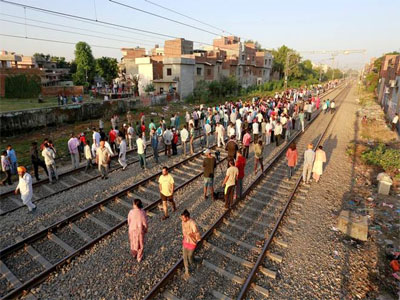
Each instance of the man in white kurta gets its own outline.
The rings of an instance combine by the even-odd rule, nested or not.
[[[123,168],[123,170],[125,170],[127,166],[126,157],[127,148],[126,141],[124,137],[119,137],[120,141],[119,150],[119,157],[118,161]]]
[[[19,182],[14,194],[18,194],[20,191],[22,203],[27,206],[30,212],[32,212],[36,210],[36,206],[32,203],[33,192],[32,183],[32,178],[30,174],[26,172],[26,168],[22,166],[21,166],[17,168],[17,169],[19,177]]]

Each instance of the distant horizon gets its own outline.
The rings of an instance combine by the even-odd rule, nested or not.
[[[141,0],[125,0],[120,2],[202,29],[191,28],[120,6],[106,0],[96,0],[88,2],[70,1],[58,1],[49,6],[47,1],[41,0],[24,1],[20,0],[10,0],[14,2],[61,12],[125,26],[117,28],[104,27],[97,23],[84,22],[26,9],[26,20],[24,9],[0,1],[0,22],[1,26],[0,34],[23,36],[74,43],[84,41],[91,45],[93,54],[97,58],[103,56],[113,57],[120,61],[122,54],[120,48],[133,48],[137,46],[150,50],[156,44],[163,45],[167,37],[148,33],[133,32],[126,27],[133,27],[174,37],[180,37],[194,41],[194,49],[200,49],[202,44],[212,44],[212,40],[218,37],[217,33],[223,33],[221,29],[240,37],[242,41],[250,39],[259,42],[264,49],[276,49],[284,45],[299,51],[303,59],[309,59],[316,64],[326,64],[332,68],[331,55],[302,55],[301,51],[324,51],[367,49],[366,54],[336,55],[333,67],[341,69],[360,69],[374,57],[379,57],[386,53],[400,50],[399,35],[400,21],[396,14],[400,9],[400,1],[386,0],[380,2],[355,0],[350,3],[340,0],[333,5],[311,0],[299,6],[294,0],[277,3],[272,3],[260,0],[255,1],[252,5],[245,5],[237,0],[231,1],[228,8],[223,1],[214,2],[188,3],[181,0],[177,0],[172,3],[162,0],[156,0],[152,2],[194,18],[202,23],[196,21]],[[74,57],[74,45],[0,36],[0,49],[31,57],[35,53],[41,53],[64,57],[70,62]],[[99,48],[92,45],[101,45],[109,48]]]

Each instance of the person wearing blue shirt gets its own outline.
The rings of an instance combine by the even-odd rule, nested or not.
[[[17,174],[17,168],[18,166],[16,154],[15,150],[13,149],[11,145],[8,145],[7,148],[7,154],[10,160],[11,164],[11,174]]]

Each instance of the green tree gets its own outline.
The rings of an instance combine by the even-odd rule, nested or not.
[[[77,67],[75,72],[72,77],[75,85],[83,85],[87,87],[92,83],[94,78],[95,72],[95,60],[92,53],[91,48],[87,43],[83,42],[77,42],[75,49],[75,62]]]
[[[206,102],[209,100],[210,94],[208,87],[208,83],[206,81],[202,80],[198,82],[197,82],[196,86],[193,91],[193,95],[194,101],[205,102]]]
[[[155,88],[153,84],[151,83],[150,83],[146,85],[144,91],[147,93],[154,92],[155,90]]]
[[[273,58],[274,56],[273,63],[273,69],[272,67],[273,72],[277,71],[279,74],[281,79],[284,75],[284,74],[286,63],[287,55],[289,51],[294,51],[293,49],[289,48],[285,45],[283,45],[277,49],[273,49],[272,52]],[[297,54],[292,54],[289,58],[289,75],[292,74],[296,74],[298,71],[298,67],[296,64],[300,61],[301,57]]]
[[[49,54],[46,55],[42,53],[34,53],[33,56],[36,62],[41,61],[50,61],[50,59],[51,55]]]
[[[65,57],[51,56],[50,59],[50,61],[55,62],[57,66],[57,68],[70,68],[71,64],[70,63],[66,61]]]
[[[96,71],[98,75],[102,77],[105,81],[109,83],[118,76],[118,63],[116,59],[114,58],[106,57],[102,57],[98,59],[96,59]]]

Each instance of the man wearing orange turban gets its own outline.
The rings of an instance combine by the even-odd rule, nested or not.
[[[17,170],[19,177],[19,182],[15,192],[16,196],[20,191],[22,203],[27,206],[30,212],[34,212],[36,210],[36,206],[32,203],[33,190],[32,185],[32,179],[31,175],[27,172],[26,168],[22,166],[18,166]]]

